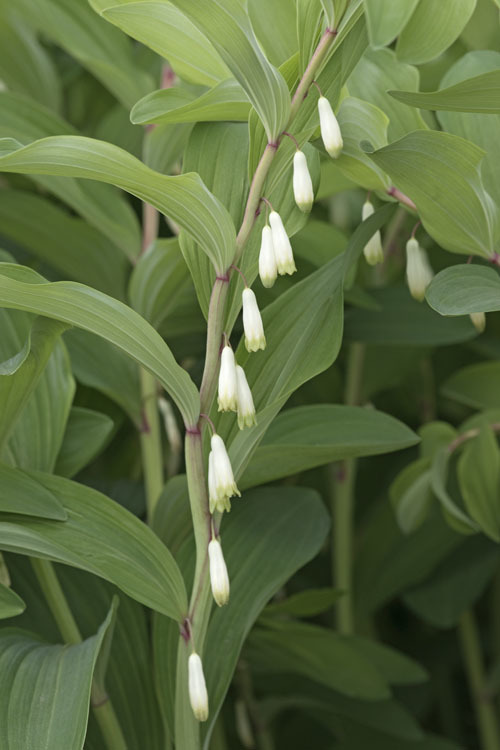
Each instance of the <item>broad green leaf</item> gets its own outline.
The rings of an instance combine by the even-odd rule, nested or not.
[[[92,677],[98,654],[111,618],[111,611],[96,634],[81,643],[68,646],[46,644],[37,636],[25,631],[9,628],[0,631],[0,662],[3,677],[0,692],[0,743],[10,750],[24,750],[28,747],[36,747],[45,750],[64,747],[79,750],[83,748],[87,727]]]
[[[147,606],[176,620],[181,620],[187,608],[186,592],[181,574],[171,554],[151,530],[136,517],[118,504],[95,490],[67,479],[38,472],[26,472],[40,488],[41,492],[50,491],[63,506],[69,517],[64,522],[14,517],[0,524],[0,548],[62,563],[86,570],[113,583],[129,595]]]
[[[186,89],[177,88],[160,90],[153,92],[137,102],[130,112],[131,121],[136,124],[157,123],[186,123],[208,121],[247,121],[250,110],[250,104],[247,96],[239,84],[231,78],[220,83],[211,89],[197,97]]]
[[[430,577],[404,594],[404,601],[418,615],[435,627],[448,628],[456,626],[461,614],[479,599],[498,566],[499,558],[498,546],[488,542],[482,537],[474,537],[465,540],[463,544],[439,565]]]
[[[133,49],[128,39],[103,21],[86,2],[70,0],[20,0],[19,5],[23,8],[37,28],[90,71],[115,96],[128,108],[152,87],[151,77],[138,65],[133,53]]]
[[[0,619],[10,618],[20,614],[25,610],[26,606],[23,600],[10,588],[1,583],[0,584]]]
[[[26,316],[12,317],[2,310],[4,347],[23,341],[22,349],[13,357],[2,363],[0,378],[0,402],[2,410],[2,418],[0,422],[0,451],[5,454],[7,443],[19,419],[42,375],[59,338],[67,326],[56,321],[41,317],[29,322]],[[47,378],[42,385],[48,386]],[[24,327],[32,323],[31,329]],[[73,389],[69,389],[72,397]],[[61,391],[60,396],[66,395]]]
[[[175,313],[181,297],[189,283],[189,273],[180,249],[177,238],[158,239],[139,259],[130,278],[129,288],[128,292],[131,306],[157,329],[171,316]]]
[[[113,420],[104,414],[83,407],[71,407],[61,449],[58,455],[56,465],[54,470],[56,474],[71,478],[76,474],[101,452],[109,438],[114,426]]]
[[[296,14],[295,2],[290,4],[290,0],[275,0],[271,3],[266,0],[248,0],[248,14],[256,36],[269,60],[274,65],[279,66],[295,54],[297,49]]]
[[[406,685],[419,683],[428,679],[427,671],[410,657],[388,646],[381,642],[358,636],[352,635],[347,639],[356,649],[358,653],[364,656],[373,663],[387,682],[392,685]]]
[[[410,106],[433,110],[491,114],[500,114],[500,70],[494,70],[473,77],[451,86],[432,92],[389,91],[390,95],[396,99]]]
[[[124,299],[128,263],[123,253],[106,236],[89,224],[71,215],[46,198],[27,191],[4,189],[0,203],[0,233],[13,240],[37,258],[48,264],[65,278],[81,282],[120,299]]]
[[[448,490],[448,477],[450,469],[450,463],[451,455],[448,447],[443,447],[434,456],[431,467],[431,485],[432,489],[442,506],[444,514],[451,527],[460,533],[466,534],[475,533],[479,530],[478,526],[457,503]]]
[[[373,47],[384,47],[391,43],[401,32],[410,18],[416,7],[419,0],[399,0],[399,2],[393,2],[393,0],[364,0],[370,42]]]
[[[33,516],[51,520],[63,521],[67,520],[67,514],[63,506],[55,495],[35,481],[30,475],[19,469],[15,469],[6,465],[0,464],[0,512]]]
[[[491,258],[495,248],[495,238],[498,222],[498,211],[485,191],[481,180],[480,165],[484,152],[475,145],[456,136],[437,131],[416,131],[380,150],[371,155],[377,165],[389,174],[395,184],[415,202],[423,225],[427,232],[445,249],[464,254],[477,254]]]
[[[421,525],[426,518],[433,499],[433,495],[431,487],[431,475],[429,469],[430,461],[426,456],[407,465],[390,486],[390,498],[393,505],[398,524],[402,531],[406,534],[412,533]]]
[[[414,67],[397,61],[394,51],[386,49],[374,50],[369,49],[363,56],[351,75],[347,83],[350,95],[367,101],[376,106],[389,117],[388,136],[390,142],[402,137],[412,131],[427,127],[419,112],[396,101],[387,93],[389,89],[395,88],[415,91],[419,90],[419,71]]]
[[[430,306],[440,314],[450,316],[465,315],[475,312],[490,312],[500,310],[500,279],[498,273],[492,268],[471,264],[462,264],[449,267],[438,273],[429,286],[426,293],[426,298]]]
[[[448,112],[440,111],[437,115],[443,129],[472,141],[486,152],[482,165],[482,176],[485,187],[497,204],[500,200],[500,173],[498,167],[500,156],[500,146],[498,136],[500,125],[500,115],[459,112]],[[447,72],[441,82],[441,88],[459,86],[470,79],[483,75],[497,75],[500,68],[500,53],[487,50],[479,50],[467,54],[460,58]]]
[[[398,59],[414,64],[422,64],[435,58],[452,45],[459,36],[469,20],[476,6],[476,0],[442,0],[437,4],[432,0],[420,0],[411,18],[400,35],[396,48]]]
[[[337,460],[351,457],[384,453],[405,448],[418,442],[418,437],[407,427],[393,418],[378,411],[357,407],[324,404],[298,407],[282,412],[271,425],[243,475],[240,485],[246,487],[261,484]]]
[[[64,339],[70,355],[72,368],[77,380],[83,384],[99,391],[115,402],[126,412],[137,427],[141,425],[141,404],[138,368],[135,362],[128,357],[124,350],[116,348],[106,340],[84,330],[72,329],[66,333]]]
[[[203,29],[199,30],[196,25],[173,4],[156,0],[152,2],[131,2],[127,0],[118,4],[112,0],[89,0],[95,8],[108,21],[115,25],[168,60],[170,64],[179,76],[189,82],[210,86],[230,77],[230,72],[217,52],[207,38]]]
[[[0,306],[42,314],[97,334],[121,349],[151,372],[172,396],[188,424],[197,422],[199,405],[199,395],[188,374],[176,362],[169,348],[157,332],[139,315],[122,303],[89,287],[72,282],[48,282],[32,273],[25,276],[26,281],[18,281],[19,276],[16,267],[9,264],[0,264]]]
[[[21,93],[59,112],[61,101],[61,85],[54,65],[50,56],[22,17],[15,13],[15,7],[4,6],[0,10],[0,78],[8,89]]]
[[[458,476],[460,488],[466,508],[471,516],[478,524],[483,532],[496,542],[500,542],[500,515],[498,507],[498,494],[500,483],[500,451],[497,444],[495,434],[489,425],[484,425],[480,431],[479,435],[466,443],[458,462]]]
[[[140,251],[140,228],[135,214],[124,198],[114,187],[93,182],[82,182],[72,179],[62,179],[38,174],[33,178],[36,183],[53,194],[81,215],[90,224],[104,234],[110,242],[117,245],[130,259],[134,259]],[[24,144],[49,136],[62,135],[77,135],[76,130],[70,125],[51,111],[26,97],[12,92],[0,92],[0,138],[8,138],[15,134],[16,140]]]
[[[500,363],[494,362],[485,362],[468,366],[459,370],[446,380],[441,389],[443,395],[475,409],[495,409],[500,408],[500,393],[498,387],[500,375]]]
[[[81,177],[114,184],[154,206],[189,232],[206,252],[218,272],[223,273],[230,264],[234,254],[235,230],[231,220],[223,205],[209,192],[197,174],[190,173],[177,176],[166,176],[152,170],[130,154],[111,144],[93,139],[75,136],[63,136],[43,139],[24,147],[15,141],[7,139],[0,141],[0,150],[3,144],[9,152],[0,157],[0,171],[30,174],[34,173]]]
[[[277,616],[286,615],[294,617],[312,617],[323,613],[331,609],[342,593],[332,588],[320,588],[316,589],[308,589],[292,595],[280,601],[274,601],[267,605],[263,612],[263,616]]]
[[[319,0],[301,0],[297,3],[296,16],[296,30],[298,42],[299,57],[298,60],[298,75],[303,74],[318,43],[322,26],[323,18],[322,6]]]
[[[266,59],[255,36],[245,8],[239,0],[219,0],[215,3],[201,5],[195,0],[174,0],[174,3],[211,42],[234,77],[242,86],[264,125],[269,141],[275,141],[288,121],[290,106],[290,96],[284,79],[277,69]]]
[[[370,290],[374,299],[380,306],[380,310],[372,310],[353,308],[347,311],[345,322],[345,335],[347,339],[364,342],[369,345],[378,345],[397,347],[413,347],[446,345],[469,340],[477,336],[477,332],[469,319],[450,320],[438,315],[426,305],[415,301],[411,296],[406,286],[397,284],[380,290]]]
[[[381,148],[387,144],[387,129],[389,122],[388,118],[380,109],[369,103],[353,97],[348,97],[343,100],[338,113],[338,120],[342,133],[344,145],[342,152],[336,161],[336,165],[346,177],[367,190],[386,190],[390,185],[389,177],[378,167],[374,167],[369,157],[360,147],[361,141],[368,141],[376,148]]]

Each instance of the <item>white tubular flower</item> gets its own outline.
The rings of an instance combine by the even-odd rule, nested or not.
[[[223,412],[226,411],[237,411],[237,393],[236,368],[234,354],[232,349],[229,345],[225,345],[222,351],[218,385],[218,410]]]
[[[314,200],[314,194],[312,182],[309,171],[306,157],[304,153],[300,150],[295,153],[293,163],[293,185],[294,197],[297,205],[300,210],[307,213],[311,210]]]
[[[214,539],[209,543],[208,548],[211,586],[213,597],[216,603],[219,607],[224,606],[229,601],[230,584],[227,569],[225,562],[221,545],[219,541]]]
[[[343,148],[343,141],[341,131],[336,117],[328,100],[323,95],[318,100],[318,109],[320,121],[321,136],[326,150],[332,158],[338,158]]]
[[[241,430],[245,427],[250,427],[256,424],[256,414],[252,394],[246,378],[245,372],[241,366],[236,365],[237,389],[238,417],[238,425]]]
[[[271,211],[269,218],[272,233],[272,237],[278,273],[281,275],[287,274],[291,275],[297,270],[295,264],[291,244],[280,216],[277,212]]]
[[[384,258],[381,237],[380,231],[377,230],[375,234],[373,235],[364,248],[364,255],[367,262],[372,265],[383,262]],[[371,202],[367,200],[364,204],[362,210],[362,220],[364,221],[374,213],[374,208]]]
[[[266,225],[263,229],[259,257],[259,276],[264,287],[269,288],[273,286],[277,277],[277,266],[273,242],[272,231],[270,227]]]
[[[476,329],[480,334],[485,330],[486,322],[485,312],[478,312],[476,313],[471,313],[470,318]]]
[[[214,434],[211,439],[211,452],[209,456],[209,476],[208,478],[210,509],[211,514],[216,510],[220,512],[229,511],[231,507],[229,498],[235,495],[241,496],[234,479],[233,473],[229,457],[222,439],[219,435]]]
[[[197,653],[192,653],[189,658],[188,663],[188,684],[189,696],[192,709],[195,716],[198,721],[202,722],[207,720],[209,711],[208,706],[208,697],[201,659]]]
[[[407,265],[406,270],[407,280],[411,295],[418,301],[423,301],[426,289],[433,277],[433,271],[428,260],[426,251],[421,247],[416,239],[412,238],[406,244]]]
[[[245,339],[245,344],[247,351],[254,352],[260,349],[265,349],[266,343],[262,320],[254,292],[249,288],[245,288],[242,293],[243,313],[243,320]]]

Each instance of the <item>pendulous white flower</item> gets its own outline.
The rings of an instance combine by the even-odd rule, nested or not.
[[[256,424],[256,414],[252,394],[244,371],[241,366],[236,365],[237,386],[238,422],[239,428],[250,427]]]
[[[343,148],[343,140],[339,124],[328,99],[321,95],[318,100],[318,109],[320,121],[321,136],[326,150],[332,158],[338,158]]]
[[[231,463],[222,439],[219,435],[214,434],[211,439],[211,451],[209,455],[208,470],[209,506],[210,513],[229,511],[231,507],[230,498],[235,495],[241,496],[234,479]]]
[[[229,601],[230,583],[221,545],[218,540],[214,539],[209,542],[208,549],[211,587],[214,600],[219,607],[224,606]]]
[[[269,288],[273,286],[277,277],[277,266],[272,235],[272,231],[270,227],[266,225],[262,231],[261,246],[259,256],[259,276],[264,287]]]
[[[226,411],[237,411],[237,384],[235,358],[231,346],[227,345],[222,349],[221,361],[218,384],[218,410],[223,412]]]
[[[432,279],[434,274],[429,262],[426,251],[421,247],[416,239],[412,238],[406,243],[406,250],[407,260],[406,271],[407,281],[411,295],[418,301],[423,301],[426,289]]]
[[[364,255],[367,262],[372,265],[383,262],[384,258],[381,237],[380,231],[377,230],[373,236],[370,239],[364,248]],[[367,200],[364,204],[362,210],[362,220],[364,221],[374,213],[374,208],[371,202]]]
[[[188,665],[188,687],[191,706],[194,714],[197,720],[202,722],[207,720],[209,711],[208,706],[208,695],[203,670],[202,662],[198,654],[194,652],[189,656]]]
[[[470,318],[476,329],[480,334],[485,330],[486,322],[485,312],[478,312],[476,313],[471,313]]]
[[[266,343],[262,320],[254,292],[249,288],[245,288],[242,293],[243,315],[243,320],[245,339],[245,344],[247,351],[256,351],[260,349],[265,349]]]
[[[298,150],[294,155],[293,166],[293,187],[295,202],[300,210],[307,213],[311,210],[314,200],[314,194],[312,182],[309,171],[306,156],[302,151]]]
[[[272,238],[278,273],[281,275],[287,274],[291,275],[297,270],[295,264],[291,244],[280,216],[277,212],[271,211],[269,218],[272,234]]]

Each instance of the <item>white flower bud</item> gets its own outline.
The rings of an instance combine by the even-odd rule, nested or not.
[[[381,237],[380,231],[377,230],[373,236],[370,239],[364,248],[364,255],[367,262],[372,265],[383,262],[384,258]],[[374,213],[374,208],[371,202],[367,200],[364,204],[362,210],[362,220],[364,221]]]
[[[476,329],[480,334],[485,330],[486,322],[485,312],[478,312],[476,313],[471,313],[470,318]]]
[[[219,435],[214,434],[211,439],[211,451],[209,455],[208,472],[209,504],[210,513],[229,511],[231,507],[229,499],[235,495],[241,496],[234,479],[233,473],[229,457],[222,439]]]
[[[188,684],[189,696],[192,709],[195,716],[198,721],[206,721],[208,717],[208,697],[201,659],[197,653],[192,653],[189,658],[188,663]]]
[[[250,427],[256,424],[256,416],[254,404],[251,391],[244,371],[242,367],[238,365],[236,366],[237,386],[238,420],[239,428]]]
[[[295,153],[293,163],[293,188],[295,201],[299,209],[304,212],[310,212],[314,201],[314,194],[312,182],[309,171],[306,157],[304,153],[300,150]]]
[[[320,121],[321,136],[326,150],[332,158],[338,158],[343,148],[343,141],[341,131],[336,117],[329,102],[325,97],[321,96],[318,100],[318,109]]]
[[[287,274],[291,275],[297,270],[295,264],[291,244],[280,216],[276,211],[271,211],[269,218],[272,234],[273,243],[278,273],[281,275]]]
[[[421,247],[416,239],[412,238],[406,244],[407,265],[406,270],[407,282],[412,296],[419,301],[423,301],[426,289],[433,277],[433,271],[428,260],[426,251]]]
[[[220,370],[218,384],[218,411],[237,411],[237,393],[236,368],[234,354],[232,349],[228,344],[222,349]]]
[[[211,540],[208,546],[211,588],[214,600],[219,607],[224,606],[229,601],[230,584],[227,569],[225,562],[221,545],[218,540]]]
[[[245,288],[242,293],[243,313],[243,320],[245,339],[245,344],[247,351],[256,351],[260,349],[265,349],[266,341],[261,317],[254,292],[249,288]]]
[[[274,248],[271,228],[267,225],[263,227],[259,259],[259,276],[264,287],[269,288],[273,286],[277,277],[277,266]]]

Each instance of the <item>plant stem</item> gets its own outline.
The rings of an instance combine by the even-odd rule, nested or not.
[[[142,423],[140,433],[140,438],[143,468],[145,482],[147,513],[148,521],[151,522],[157,502],[164,485],[163,466],[163,460],[159,414],[157,404],[157,386],[155,378],[145,368],[140,368],[140,380],[142,411]]]
[[[350,458],[344,460],[337,470],[333,467],[332,515],[332,577],[337,588],[341,590],[343,594],[336,604],[337,626],[340,633],[347,634],[353,633],[354,627],[352,584],[352,549],[354,506],[354,494],[356,463],[356,459]],[[344,402],[348,405],[356,405],[360,398],[365,348],[362,343],[353,343],[349,349],[346,373],[346,381]]]
[[[337,30],[326,29],[320,40],[318,45],[300,81],[292,99],[289,120],[285,129],[287,129],[295,117],[304,99],[307,95],[310,87],[314,79],[318,73],[326,57],[337,34]]]
[[[465,670],[467,675],[471,697],[474,707],[479,733],[481,740],[482,750],[500,750],[500,734],[497,716],[493,704],[487,691],[478,630],[473,610],[467,610],[460,618],[458,631],[464,663]]]
[[[63,639],[65,643],[73,645],[82,643],[82,636],[70,608],[57,576],[52,562],[43,559],[31,558],[31,563],[40,586]],[[107,748],[111,750],[127,750],[127,745],[120,725],[109,697],[100,695],[98,700],[96,700],[97,685],[92,679],[91,694],[91,703],[93,714],[98,723]]]
[[[223,332],[225,304],[229,288],[229,276],[225,278],[216,278],[211,295],[208,314],[206,351],[204,370],[200,389],[201,413],[209,413],[212,401],[215,393],[219,363],[219,356]]]

